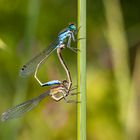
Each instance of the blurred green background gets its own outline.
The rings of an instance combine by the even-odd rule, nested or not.
[[[113,0],[88,0],[87,3],[87,85],[87,139],[90,140],[136,140],[140,139],[140,125],[139,121],[140,113],[139,77],[140,61],[140,51],[139,47],[140,43],[140,1],[136,0],[131,1],[129,0]],[[57,36],[59,32],[71,22],[77,23],[77,1],[73,0],[10,0],[0,0],[0,113],[4,112],[6,109],[36,96],[49,89],[49,87],[43,87],[42,89],[33,76],[26,78],[21,78],[19,75],[20,68],[31,58],[50,44]],[[28,113],[23,117],[19,119],[0,123],[0,140],[76,140],[76,104],[66,104],[65,101],[55,102],[52,99],[48,98],[43,101],[32,111]],[[46,81],[54,79],[62,80],[66,78],[64,71],[62,68],[55,52],[54,52],[40,70],[39,76],[42,81]],[[63,55],[71,72],[73,80],[73,85],[77,85],[77,58],[76,54],[65,48]],[[71,46],[76,47],[75,42]]]

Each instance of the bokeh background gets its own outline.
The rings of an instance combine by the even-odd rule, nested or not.
[[[139,77],[140,63],[140,51],[139,47],[140,43],[140,1],[136,0],[131,1],[129,0],[88,0],[87,3],[87,85],[87,140],[140,140],[140,121],[139,123],[140,111]],[[34,97],[49,89],[49,87],[43,87],[42,89],[33,76],[23,78],[19,76],[19,72],[23,64],[24,64],[37,53],[46,47],[57,37],[58,33],[70,23],[72,22],[77,23],[77,1],[73,0],[10,0],[0,0],[0,114],[8,108]],[[45,98],[36,108],[19,119],[0,123],[0,140],[76,140],[76,104],[68,104],[63,101],[56,103],[50,98]],[[39,76],[42,81],[46,81],[54,79],[64,80],[67,77],[58,60],[56,52],[54,52],[43,66],[39,72]],[[64,58],[71,72],[73,80],[73,85],[77,84],[77,55],[66,48],[63,52]],[[76,42],[71,45],[76,48]],[[76,97],[68,97],[71,98],[76,99]]]

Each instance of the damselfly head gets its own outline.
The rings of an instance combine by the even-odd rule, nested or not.
[[[77,30],[76,25],[72,23],[68,25],[70,26],[68,28],[71,30],[69,31],[73,31],[73,32]]]

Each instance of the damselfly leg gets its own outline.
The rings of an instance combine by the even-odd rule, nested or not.
[[[64,99],[66,103],[81,103],[75,100],[70,100],[66,98],[68,95],[73,95],[77,93],[71,93],[72,90],[70,88],[69,92],[66,87],[67,86],[61,86],[61,88],[59,88],[58,92],[56,92],[52,94],[51,95],[51,96],[53,99],[54,100],[57,102],[63,99]],[[60,96],[59,94],[59,97],[57,96],[60,92],[62,95]],[[52,86],[52,88],[53,88],[53,87]]]

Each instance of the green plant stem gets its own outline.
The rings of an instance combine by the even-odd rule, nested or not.
[[[78,94],[77,100],[82,102],[80,103],[78,103],[77,106],[77,140],[86,140],[86,0],[78,0],[78,27],[80,27],[79,33],[78,34],[78,38],[85,38],[78,41],[78,48],[80,51],[78,53],[78,71],[78,92],[82,93],[80,94]]]

